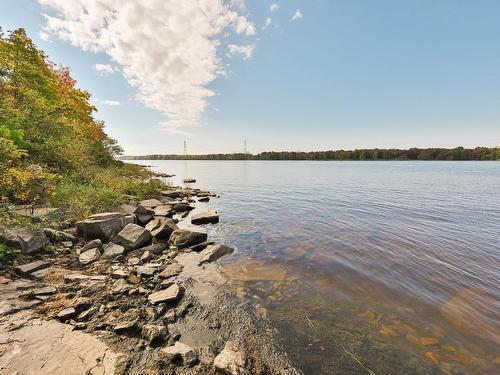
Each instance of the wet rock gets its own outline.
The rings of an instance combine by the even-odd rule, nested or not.
[[[174,345],[161,349],[161,353],[165,355],[170,361],[175,362],[180,360],[183,365],[189,366],[193,365],[197,362],[197,358],[196,351],[191,347],[177,340]]]
[[[101,255],[101,254],[98,248],[94,248],[83,252],[79,255],[79,261],[82,265],[86,265],[91,263],[99,259]]]
[[[75,315],[76,312],[74,308],[72,307],[61,310],[57,315],[57,318],[63,321],[68,319]]]
[[[200,202],[209,202],[210,200],[211,199],[207,196],[203,197],[202,197],[197,200]]]
[[[151,347],[156,347],[162,344],[166,337],[168,333],[167,328],[163,325],[147,324],[142,327],[142,334],[143,336]]]
[[[89,242],[81,248],[80,252],[82,253],[88,250],[96,248],[102,249],[102,242],[100,239],[96,239]]]
[[[40,230],[33,229],[26,227],[15,227],[4,229],[2,237],[5,243],[9,246],[13,248],[20,249],[23,253],[27,254],[35,252],[39,250],[44,246],[49,243],[49,240],[44,232]]]
[[[165,197],[172,198],[172,199],[185,197],[184,196],[184,194],[182,191],[176,190],[168,190],[164,191],[161,191],[161,194]]]
[[[206,248],[202,253],[202,256],[199,262],[200,265],[206,263],[212,262],[218,259],[227,254],[234,252],[234,249],[221,244],[216,244],[218,245],[211,245]]]
[[[183,183],[196,183],[196,179],[194,178],[185,178],[184,180],[183,178]]]
[[[155,213],[153,209],[145,206],[140,205],[134,210],[134,214],[135,214],[139,225],[146,225],[147,223],[153,219]]]
[[[76,237],[69,233],[62,231],[57,230],[50,228],[44,228],[43,230],[46,235],[50,240],[52,242],[58,242],[67,241],[76,242],[78,241],[77,237]]]
[[[16,269],[22,273],[26,275],[29,275],[37,271],[44,270],[42,269],[47,269],[50,265],[50,263],[45,261],[38,260],[27,264],[17,266]]]
[[[190,211],[194,209],[195,208],[186,203],[177,203],[179,204],[175,204],[172,208],[172,212],[173,211],[177,213],[181,213]]]
[[[217,212],[218,211],[204,211],[206,212],[202,212],[192,215],[191,219],[191,223],[197,225],[212,223],[218,223],[219,221],[219,216]]]
[[[134,222],[134,218],[133,215],[128,215],[117,212],[110,212],[106,213],[102,213],[93,215],[82,221],[76,223],[77,231],[80,236],[86,239],[100,239],[104,241],[109,241],[115,236],[128,224]]]
[[[200,232],[194,232],[184,229],[175,230],[170,236],[169,243],[176,246],[180,249],[185,248],[199,244],[207,240],[207,234]]]
[[[142,206],[150,208],[154,208],[163,204],[164,203],[156,199],[148,199],[139,202],[139,205]]]
[[[165,278],[169,278],[170,277],[175,276],[181,273],[183,269],[183,267],[181,264],[177,263],[173,263],[169,265],[159,274],[159,277]]]
[[[123,246],[116,244],[112,242],[110,242],[105,246],[103,256],[108,259],[114,259],[119,256],[121,256],[125,253],[125,249]]]
[[[122,246],[127,250],[132,250],[138,248],[146,243],[151,240],[151,235],[150,231],[138,225],[134,224],[127,224],[118,234],[115,238],[113,242]]]
[[[154,215],[157,216],[170,216],[172,213],[172,206],[168,204],[163,204],[154,208]]]
[[[199,252],[205,249],[207,246],[212,245],[215,243],[211,241],[207,241],[190,247],[190,250],[195,252]]]
[[[250,375],[249,371],[245,367],[246,363],[246,359],[244,353],[236,349],[235,345],[231,342],[227,342],[224,348],[220,354],[215,358],[214,362],[214,366],[216,370],[226,375]]]
[[[156,239],[160,241],[168,241],[168,240],[173,232],[178,229],[178,228],[174,221],[170,219],[160,218],[156,218],[146,225],[146,229],[150,231],[152,236]]]
[[[175,302],[181,298],[183,290],[179,285],[175,283],[166,289],[150,294],[148,297],[149,303],[156,304],[164,302],[167,303]]]

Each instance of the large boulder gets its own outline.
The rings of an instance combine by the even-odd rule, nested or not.
[[[230,254],[234,252],[234,249],[221,244],[216,244],[218,245],[213,245],[207,246],[205,250],[204,251],[203,249],[202,256],[199,262],[200,264],[212,262],[218,259],[227,254]]]
[[[153,237],[159,241],[168,241],[171,235],[174,231],[178,229],[177,225],[175,223],[172,219],[167,219],[158,217],[149,222],[146,226],[146,229],[150,231]]]
[[[148,199],[139,202],[139,205],[142,206],[150,208],[154,208],[163,204],[164,203],[156,199]]]
[[[127,251],[139,248],[151,240],[151,235],[150,231],[138,225],[134,224],[129,224],[120,231],[114,239],[113,242],[124,247]]]
[[[219,216],[217,212],[218,211],[206,211],[198,213],[192,215],[191,219],[191,223],[196,225],[212,223],[218,223],[219,221]]]
[[[20,249],[23,253],[27,254],[35,252],[39,250],[44,246],[49,243],[49,240],[45,233],[41,230],[32,229],[27,227],[12,227],[4,230],[3,239],[7,245],[13,248]]]
[[[154,215],[157,216],[171,216],[172,214],[172,205],[167,204],[163,204],[154,208]]]
[[[193,210],[195,208],[186,203],[177,203],[172,207],[172,211],[176,212],[177,213],[181,213]]]
[[[201,243],[207,241],[207,235],[206,233],[190,231],[186,229],[180,229],[173,232],[170,237],[169,243],[180,248],[185,248],[193,246]]]
[[[129,215],[117,212],[110,212],[106,213],[101,213],[93,215],[82,221],[76,223],[78,234],[85,239],[100,239],[104,241],[109,241],[114,237],[128,224],[134,222],[134,215]]]
[[[145,225],[150,221],[152,220],[155,214],[155,211],[151,208],[144,206],[139,205],[136,209],[135,207],[134,213],[136,216],[137,220],[140,225]]]

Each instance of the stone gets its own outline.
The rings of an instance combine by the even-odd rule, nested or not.
[[[73,246],[73,242],[71,241],[62,241],[61,244],[66,248],[72,248]]]
[[[121,256],[125,253],[125,249],[123,246],[116,244],[112,242],[110,242],[105,246],[103,256],[108,259],[114,259],[119,256]]]
[[[57,288],[53,286],[44,286],[46,287],[37,288],[34,293],[34,295],[39,295],[54,294],[57,290]]]
[[[167,247],[168,249],[168,244],[164,243],[157,243],[142,248],[137,250],[142,250],[143,252],[148,251],[152,254],[154,255],[158,255],[162,253]]]
[[[33,229],[26,227],[14,227],[12,228],[4,229],[3,237],[5,244],[13,248],[19,249],[25,254],[29,254],[35,252],[39,250],[49,243],[49,240],[44,232],[40,230]]]
[[[118,279],[113,285],[112,293],[117,294],[123,293],[128,291],[129,287],[128,283],[123,279]]]
[[[206,248],[207,246],[212,245],[215,243],[211,241],[207,241],[190,247],[190,250],[196,252],[200,252]]]
[[[197,200],[200,202],[209,202],[210,200],[211,199],[207,196],[203,197],[201,197]]]
[[[132,320],[130,321],[120,322],[113,327],[113,331],[117,333],[125,333],[133,331],[137,329],[137,322],[136,320]]]
[[[98,248],[94,248],[83,252],[79,255],[79,260],[82,265],[86,265],[91,263],[99,259],[101,255],[101,254]]]
[[[128,251],[130,250],[137,249],[151,240],[151,235],[150,231],[138,225],[134,224],[127,224],[118,234],[115,238],[113,242],[122,246]]]
[[[181,273],[184,267],[181,264],[177,263],[173,263],[169,265],[159,274],[159,277],[165,278],[169,278],[170,277],[175,276]]]
[[[209,344],[198,349],[198,357],[202,365],[208,366],[212,364],[215,358],[215,355],[213,349]]]
[[[76,312],[74,308],[72,307],[61,310],[57,315],[57,318],[63,321],[72,317]]]
[[[176,302],[181,297],[183,290],[179,285],[175,283],[166,289],[153,293],[148,296],[149,303],[155,304],[164,302],[168,303],[172,302]]]
[[[80,274],[66,274],[68,275],[64,275],[64,281],[67,283],[85,281],[91,278],[89,277],[91,276]]]
[[[177,213],[181,213],[190,211],[194,209],[195,208],[186,203],[177,203],[172,207],[172,211],[176,212]]]
[[[227,254],[233,253],[234,249],[221,244],[216,244],[218,245],[211,245],[206,248],[201,254],[202,254],[202,256],[199,262],[200,265],[206,263],[212,262],[218,259]]]
[[[129,258],[127,262],[128,264],[129,265],[134,266],[141,263],[140,259],[136,257],[131,257],[133,258]]]
[[[141,259],[142,262],[147,262],[151,260],[153,256],[152,255],[149,251],[145,251],[142,255],[140,259]]]
[[[165,197],[174,199],[176,198],[180,198],[184,197],[184,193],[182,191],[176,190],[167,190],[165,191],[161,191],[161,194]]]
[[[166,347],[161,349],[161,353],[165,355],[170,361],[175,361],[179,359],[181,360],[183,365],[190,366],[197,362],[197,358],[196,351],[191,347],[177,340],[173,346]]]
[[[185,178],[184,180],[183,178],[183,183],[196,183],[196,179],[194,178]]]
[[[169,243],[176,246],[180,249],[190,247],[206,241],[207,239],[207,235],[206,233],[190,231],[186,229],[175,230],[170,236]]]
[[[206,211],[204,212],[196,213],[191,216],[191,223],[196,225],[212,223],[218,223],[219,221],[219,216],[217,212],[218,211]]]
[[[139,266],[136,268],[136,272],[138,276],[152,277],[154,274],[154,273],[158,271],[158,269],[144,265],[145,266]]]
[[[129,215],[117,212],[108,212],[93,215],[82,221],[76,223],[77,231],[79,235],[85,239],[100,239],[104,241],[108,241],[115,237],[127,224],[135,222],[133,215]]]
[[[162,241],[168,241],[171,235],[174,231],[178,229],[178,228],[174,221],[170,219],[167,219],[158,217],[154,219],[146,225],[146,229],[150,231],[152,236],[157,240]]]
[[[144,206],[141,205],[136,208],[135,207],[134,213],[136,216],[137,220],[140,225],[145,225],[151,220],[152,220],[155,214],[155,211],[151,208]]]
[[[156,199],[148,199],[139,202],[139,205],[142,206],[150,208],[154,208],[163,204],[164,203]]]
[[[172,205],[167,204],[163,204],[154,208],[154,215],[157,216],[171,216],[172,212]]]
[[[88,250],[96,248],[102,249],[102,242],[100,239],[96,239],[89,242],[81,248],[80,253],[82,253]]]
[[[50,263],[45,261],[39,260],[26,264],[20,265],[16,267],[17,270],[26,275],[29,275],[35,272],[40,270],[47,269],[50,265]]]
[[[43,230],[44,232],[51,242],[58,242],[67,241],[76,242],[78,241],[77,237],[76,237],[69,233],[62,231],[57,230],[50,228],[44,228]]]
[[[167,328],[163,325],[147,324],[142,327],[142,336],[147,340],[148,344],[152,347],[156,347],[162,344],[168,334]]]
[[[129,275],[128,274],[125,270],[121,269],[115,269],[111,274],[111,278],[116,279],[125,278]]]
[[[214,362],[214,366],[218,372],[227,375],[250,375],[249,371],[245,368],[246,362],[245,356],[242,352],[237,350],[232,342],[227,342],[224,348],[219,355],[215,358]]]

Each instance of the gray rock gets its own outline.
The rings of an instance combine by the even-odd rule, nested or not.
[[[182,365],[189,366],[194,365],[197,361],[197,357],[196,352],[193,348],[179,341],[178,341],[172,346],[167,347],[160,350],[162,354],[163,354],[171,361],[177,360],[179,357],[182,361]]]
[[[186,203],[177,203],[172,207],[172,211],[176,212],[177,213],[181,213],[190,211],[194,209],[194,207]]]
[[[175,276],[181,273],[183,269],[183,267],[181,264],[177,263],[173,263],[169,265],[159,274],[159,277],[165,278],[169,278],[170,277]]]
[[[109,241],[115,236],[128,224],[134,222],[134,218],[133,215],[128,215],[117,212],[109,212],[107,213],[102,213],[93,215],[82,221],[76,223],[78,234],[85,239],[100,239],[104,241]]]
[[[163,325],[147,324],[142,327],[142,335],[147,341],[151,347],[156,347],[162,344],[168,334],[167,328]]]
[[[194,178],[185,178],[184,180],[183,178],[183,183],[196,183],[196,179]]]
[[[44,246],[49,243],[49,240],[44,232],[40,230],[33,229],[26,227],[15,227],[4,229],[3,237],[5,244],[13,248],[20,249],[23,253],[27,254],[35,252],[39,250]]]
[[[76,312],[74,308],[72,307],[61,310],[57,315],[57,318],[61,320],[65,320],[71,318]]]
[[[130,250],[137,249],[151,240],[151,235],[150,231],[138,225],[134,224],[127,224],[118,234],[113,241],[114,242],[124,247],[126,251]]]
[[[145,251],[142,255],[140,259],[143,262],[147,262],[151,260],[153,256],[152,255],[149,251]]]
[[[163,204],[164,203],[156,199],[148,199],[146,200],[140,201],[139,204],[140,206],[144,206],[150,208],[154,208]]]
[[[67,241],[76,242],[78,241],[77,237],[76,237],[69,233],[62,231],[57,230],[50,228],[44,228],[43,230],[46,235],[50,240],[52,242],[58,242]]]
[[[219,221],[219,216],[217,212],[218,211],[207,211],[198,213],[192,215],[191,219],[191,223],[197,225],[211,223],[218,223]]]
[[[232,342],[227,342],[224,348],[220,354],[215,358],[214,362],[214,366],[218,372],[227,375],[250,375],[249,371],[245,368],[246,362],[245,356],[242,352],[237,350]]]
[[[66,248],[72,248],[73,246],[73,242],[71,241],[64,241],[60,243]]]
[[[172,214],[172,205],[167,204],[163,204],[154,208],[154,215],[157,216],[171,216]]]
[[[81,253],[79,256],[79,260],[82,265],[86,265],[91,263],[99,259],[101,255],[101,254],[98,248],[93,248],[91,249]]]
[[[94,239],[83,246],[80,251],[82,253],[88,250],[96,248],[101,249],[102,247],[102,241],[99,239]]]
[[[209,202],[210,200],[211,199],[207,196],[203,197],[201,197],[197,200],[200,202]]]
[[[148,297],[149,302],[153,304],[161,303],[163,302],[168,303],[175,302],[180,299],[182,295],[183,289],[176,283],[167,288],[167,289],[152,293]]]
[[[81,274],[66,274],[68,275],[64,275],[64,281],[67,283],[76,282],[85,281],[90,279],[90,276]]]
[[[184,193],[182,191],[176,190],[168,190],[164,191],[161,191],[161,194],[166,197],[169,198],[175,199],[176,198],[180,198],[184,197]]]
[[[129,287],[129,284],[123,279],[118,279],[113,285],[113,287],[112,292],[115,294],[120,294],[128,291]]]
[[[155,211],[151,208],[144,206],[141,205],[136,208],[135,207],[134,213],[136,216],[137,220],[140,225],[145,225],[151,220],[152,220],[155,214]]]
[[[116,279],[125,278],[128,276],[128,272],[122,269],[115,269],[111,274],[111,278]]]
[[[106,258],[110,259],[114,259],[119,256],[123,255],[125,251],[125,249],[123,246],[116,244],[112,242],[110,242],[105,246],[103,256]]]
[[[199,244],[207,240],[207,234],[200,232],[194,232],[184,229],[180,229],[175,231],[170,235],[169,243],[176,246],[181,249],[181,248],[185,248]]]
[[[17,270],[26,275],[29,275],[37,271],[44,270],[42,269],[47,269],[50,265],[50,263],[45,261],[38,260],[27,264],[20,265],[16,267]]]
[[[163,218],[157,217],[147,224],[146,227],[151,233],[154,238],[160,241],[168,241],[172,232],[178,229],[178,228],[174,221],[170,219]]]
[[[212,245],[208,246],[204,251],[203,249],[201,260],[200,258],[199,264],[207,263],[212,262],[218,259],[227,254],[233,253],[234,249],[221,244],[216,244],[218,245]]]

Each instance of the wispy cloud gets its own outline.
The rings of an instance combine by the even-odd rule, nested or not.
[[[291,22],[297,21],[303,18],[303,14],[301,9],[297,9],[294,13],[290,21]]]
[[[247,45],[241,46],[233,44],[229,44],[228,47],[227,57],[232,57],[238,55],[242,56],[244,60],[245,59],[249,59],[252,55],[255,45]]]
[[[96,98],[94,98],[94,100],[95,102],[104,104],[110,106],[121,106],[121,103],[119,101],[113,100],[103,100]]]
[[[166,120],[161,127],[165,129],[172,128],[177,134],[179,129],[198,123],[208,104],[208,99],[215,94],[207,86],[226,71],[226,67],[221,57],[229,46],[227,33],[234,45],[236,38],[243,39],[256,34],[256,27],[244,13],[244,0],[191,1],[165,0],[152,0],[141,2],[134,0],[38,0],[51,14],[46,16],[46,25],[43,32],[50,33],[87,51],[106,53],[121,69],[122,74],[137,91],[137,96],[146,106],[166,115]],[[231,54],[241,54],[245,58],[250,57],[254,47],[240,46],[240,50],[230,47]]]
[[[270,10],[273,14],[275,12],[279,9],[279,5],[275,3],[274,3],[270,5]]]
[[[262,30],[265,30],[272,25],[273,22],[271,18],[269,17],[268,17],[265,22],[263,26],[262,25]]]
[[[109,64],[101,64],[99,63],[94,65],[94,69],[102,75],[111,74],[113,74],[119,70],[118,68],[113,66]]]

